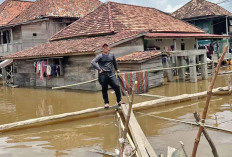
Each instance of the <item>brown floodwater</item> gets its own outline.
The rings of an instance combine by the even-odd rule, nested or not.
[[[102,115],[100,117],[85,119],[38,127],[4,133],[0,134],[0,156],[7,157],[20,157],[31,156],[35,157],[46,156],[75,156],[82,157],[87,156],[102,157],[103,155],[90,152],[91,149],[101,149],[113,152],[117,146],[118,130],[116,126],[116,119],[115,115]],[[58,90],[25,88],[7,88],[0,85],[0,124],[5,124],[23,120],[58,114],[77,111],[89,108],[102,106],[103,103],[100,91],[96,93],[83,91]],[[179,141],[183,141],[187,151],[190,155],[197,132],[197,128],[193,126],[156,119],[152,117],[142,115],[136,112],[136,116],[144,132],[157,154],[161,153],[166,154],[168,146],[180,148]],[[201,114],[204,106],[205,99],[198,100],[194,99],[187,102],[154,108],[140,112],[152,114],[159,116],[182,120],[194,122],[193,112],[197,111]],[[232,130],[232,96],[213,96],[207,119],[207,124],[223,128]],[[167,83],[163,86],[149,90],[149,94],[168,96],[199,92],[207,90],[210,78],[208,80],[201,80],[197,83],[193,83],[177,81],[171,83]],[[232,152],[232,135],[227,133],[209,130],[209,133],[216,145],[220,156],[226,157],[230,157]],[[211,157],[212,155],[210,148],[203,136],[199,146],[198,156],[207,157]],[[218,76],[215,87],[226,86],[229,75]],[[135,103],[155,99],[149,97],[135,96]],[[111,106],[115,103],[115,97],[113,93],[109,92]]]

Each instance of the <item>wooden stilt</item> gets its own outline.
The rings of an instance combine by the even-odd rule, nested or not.
[[[218,154],[214,143],[210,137],[205,127],[203,127],[203,133],[209,144],[212,150],[212,152],[214,156],[214,157],[218,157]],[[200,116],[196,111],[194,114],[194,118],[195,117],[197,123],[199,123],[201,121]]]
[[[208,109],[210,100],[211,98],[214,85],[215,82],[220,68],[221,64],[228,49],[228,46],[226,46],[222,55],[216,68],[215,73],[213,77],[210,85],[209,90],[207,93],[207,97],[206,104],[203,111],[201,122],[203,125],[205,122],[205,121]],[[198,146],[201,136],[201,135],[203,131],[203,127],[202,124],[199,128],[197,136],[195,140],[195,141],[192,153],[192,157],[195,157],[196,155],[197,150]]]

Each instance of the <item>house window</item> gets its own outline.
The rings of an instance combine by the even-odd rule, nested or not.
[[[185,43],[181,43],[181,50],[185,50]]]
[[[1,44],[6,44],[11,42],[10,39],[10,31],[8,30],[4,30],[6,31],[2,31],[1,34],[1,41],[0,39]]]
[[[34,73],[35,71],[38,75],[42,75],[40,74],[43,73],[43,76],[48,78],[49,79],[53,77],[59,77],[64,75],[63,64],[63,58],[48,58],[50,59],[45,59],[35,60],[34,63]]]
[[[37,36],[37,33],[33,33],[33,36]]]
[[[232,27],[232,19],[230,19],[230,24]]]

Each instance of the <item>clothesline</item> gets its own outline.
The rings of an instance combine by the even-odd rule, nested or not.
[[[134,71],[132,72],[142,72],[146,71],[149,72],[153,72],[167,70],[178,69],[197,66],[204,65],[208,64],[206,63],[201,63],[199,64],[190,65],[184,66],[174,67],[166,68],[152,69],[148,70]],[[82,85],[85,84],[94,82],[98,80],[99,79],[94,79],[92,80],[91,80],[79,83],[73,84],[62,86],[56,87],[52,87],[52,89],[60,89],[69,87]],[[125,72],[123,73],[118,73],[121,74],[125,74]]]

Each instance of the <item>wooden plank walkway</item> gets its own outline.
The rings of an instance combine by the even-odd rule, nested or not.
[[[158,157],[150,144],[143,132],[132,111],[129,123],[129,129],[132,136],[134,142],[136,146],[138,153],[140,157]],[[123,104],[122,107],[122,111],[125,118],[127,117],[128,110],[127,105]]]

